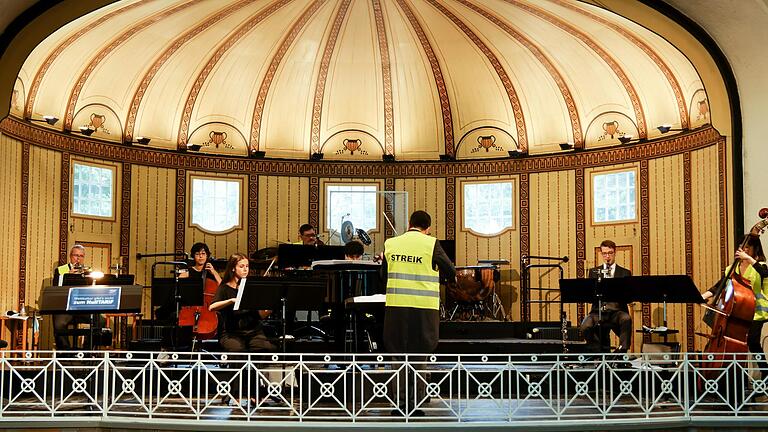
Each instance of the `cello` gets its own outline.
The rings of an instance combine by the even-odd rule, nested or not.
[[[703,319],[711,328],[710,335],[704,335],[708,340],[702,353],[707,360],[702,366],[702,377],[707,380],[717,379],[721,374],[728,354],[736,354],[734,360],[744,361],[749,351],[747,344],[747,335],[755,313],[755,295],[752,289],[750,281],[734,271],[742,261],[737,258],[730,267],[728,272],[721,280],[713,292],[714,303],[713,307],[706,306],[708,310]],[[745,237],[739,249],[743,249],[746,245],[750,236],[758,238],[768,225],[768,218],[764,218],[752,227],[749,234]]]
[[[208,340],[216,337],[218,323],[217,312],[209,310],[209,306],[213,301],[218,285],[215,280],[208,278],[206,266],[211,260],[207,259],[202,271],[202,278],[204,282],[203,289],[203,305],[199,306],[184,306],[180,308],[178,322],[179,326],[192,326],[194,338],[193,345],[198,340]]]

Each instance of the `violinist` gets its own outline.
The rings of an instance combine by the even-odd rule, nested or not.
[[[203,270],[205,270],[207,278],[215,281],[217,285],[221,283],[221,277],[209,261],[211,255],[209,247],[205,243],[199,242],[193,245],[191,249],[190,254],[194,260],[193,264],[189,267],[187,272],[179,275],[183,278],[188,277],[202,279]]]
[[[262,320],[266,318],[271,314],[271,310],[234,310],[239,287],[240,281],[248,276],[249,270],[249,261],[247,256],[241,253],[235,253],[229,258],[220,284],[209,310],[218,312],[219,334],[219,341],[223,350],[230,352],[271,352],[277,349],[266,337],[262,328]]]
[[[760,339],[763,326],[768,320],[768,283],[764,283],[764,279],[768,276],[768,268],[762,246],[758,236],[747,234],[740,244],[744,244],[743,248],[736,249],[735,258],[738,263],[733,273],[746,280],[750,284],[755,296],[755,311],[752,323],[747,334],[747,344],[751,353],[765,355]],[[768,363],[761,359],[758,363],[762,379],[768,378]],[[718,286],[722,283],[722,279],[716,285],[701,295],[706,300],[710,300]],[[724,270],[725,275],[730,274],[730,266]]]

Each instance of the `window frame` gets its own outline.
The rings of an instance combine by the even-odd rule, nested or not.
[[[221,176],[201,174],[189,174],[187,180],[187,209],[188,227],[197,229],[207,234],[218,235],[226,234],[243,228],[243,214],[245,198],[245,188],[244,190],[245,181],[243,177],[239,176]],[[193,182],[195,179],[215,181],[224,181],[237,182],[239,185],[237,223],[231,227],[221,231],[215,231],[204,227],[198,224],[193,222],[193,203],[194,199],[193,190]]]
[[[351,181],[348,182],[342,181],[327,180],[322,182],[321,186],[322,203],[321,201],[322,216],[320,222],[320,228],[315,227],[320,232],[326,234],[330,232],[327,226],[328,218],[328,212],[329,196],[328,186],[343,186],[347,187],[364,186],[373,186],[377,189],[375,191],[376,197],[376,221],[375,228],[365,231],[370,234],[375,234],[381,232],[380,228],[382,221],[379,217],[383,207],[381,200],[381,192],[383,192],[383,183],[376,181],[361,181],[363,182]],[[356,230],[359,227],[355,226]]]
[[[474,235],[480,237],[490,238],[502,235],[509,231],[513,232],[517,230],[517,222],[518,218],[516,213],[517,205],[516,199],[519,198],[518,181],[516,177],[509,177],[511,178],[484,180],[459,180],[460,205],[458,217],[460,218],[460,230]],[[511,187],[512,195],[510,199],[511,209],[511,225],[495,233],[486,234],[478,232],[466,226],[464,209],[466,205],[465,189],[465,185],[470,184],[498,184],[501,183],[511,183]]]
[[[118,191],[117,187],[118,183],[118,168],[116,164],[101,163],[76,159],[72,159],[70,169],[70,188],[69,195],[70,201],[69,206],[70,216],[74,219],[105,221],[109,221],[113,222],[117,220],[117,203]],[[75,201],[74,197],[75,185],[75,173],[76,165],[93,167],[112,171],[112,183],[111,188],[112,192],[111,205],[111,216],[102,216],[79,213],[75,211]]]
[[[590,226],[607,226],[618,225],[635,224],[639,222],[640,218],[640,178],[638,165],[630,167],[616,168],[597,169],[590,172],[589,182],[590,200],[589,206],[590,208]],[[596,175],[614,174],[633,171],[635,175],[635,191],[634,195],[635,209],[635,217],[632,219],[624,219],[616,221],[595,222],[595,195],[594,180]]]

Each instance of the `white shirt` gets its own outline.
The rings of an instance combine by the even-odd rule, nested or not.
[[[611,266],[607,266],[605,262],[599,269],[600,273],[601,272],[607,268],[609,272],[602,277],[609,278],[613,278],[615,271],[616,265],[615,261]]]

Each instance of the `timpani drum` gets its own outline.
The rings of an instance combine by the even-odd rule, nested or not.
[[[498,269],[492,266],[467,266],[463,267],[456,267],[456,283],[448,283],[446,287],[446,300],[449,302],[458,302],[467,303],[482,302],[494,292],[495,284],[499,279],[499,273]]]

